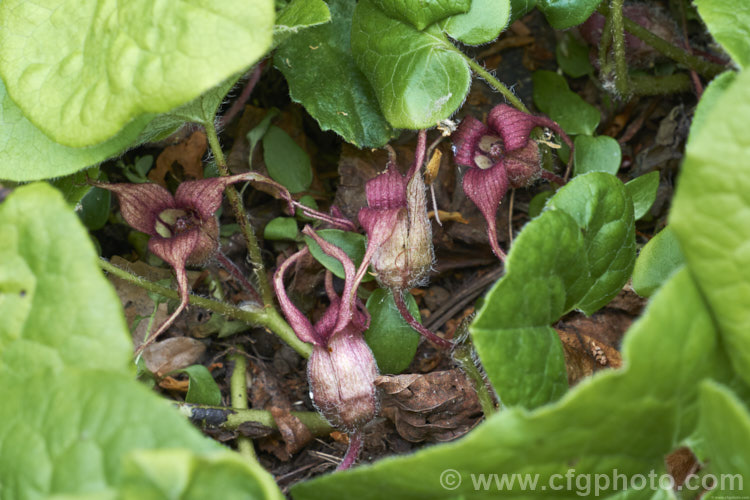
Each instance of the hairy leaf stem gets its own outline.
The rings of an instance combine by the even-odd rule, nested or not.
[[[459,52],[464,58],[472,69],[475,72],[487,82],[492,87],[498,91],[517,109],[526,113],[530,113],[526,107],[507,87],[484,68],[483,66],[464,54]]]
[[[265,306],[270,309],[274,307],[274,297],[264,266],[260,247],[253,228],[249,222],[244,209],[242,199],[234,186],[230,185],[225,188],[226,193],[246,242],[249,257],[257,277],[259,290]],[[217,168],[221,175],[226,177],[231,175],[227,166],[213,120],[204,124],[208,141],[216,162]]]
[[[690,54],[682,48],[674,45],[646,29],[630,19],[623,17],[622,20],[624,29],[649,45],[664,55],[674,60],[695,71],[705,78],[712,78],[716,76],[727,69],[725,66],[707,61],[701,58]],[[607,5],[601,5],[598,10],[603,15],[607,15]]]
[[[299,340],[290,326],[278,313],[274,308],[263,308],[259,306],[252,308],[241,308],[222,302],[193,295],[189,295],[189,303],[235,319],[241,320],[253,326],[265,327],[275,334],[302,356],[308,358],[312,350],[310,345]],[[114,265],[102,258],[99,262],[101,268],[105,271],[137,286],[171,299],[179,300],[179,295],[177,291],[157,284]]]
[[[622,96],[628,96],[630,92],[628,67],[625,52],[625,44],[623,20],[623,8],[624,0],[612,0],[610,9],[611,33],[615,64],[615,87],[618,93]]]

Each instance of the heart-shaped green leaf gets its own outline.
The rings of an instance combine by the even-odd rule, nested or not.
[[[221,392],[216,382],[211,374],[205,366],[196,364],[174,372],[188,374],[189,382],[188,390],[185,399],[186,402],[190,403],[216,406],[221,405]]]
[[[531,408],[555,401],[568,386],[561,343],[550,325],[571,309],[578,308],[590,314],[613,298],[630,276],[635,256],[634,226],[632,204],[621,182],[612,175],[604,173],[590,173],[575,178],[548,201],[541,215],[526,225],[514,243],[506,264],[507,273],[490,291],[470,328],[475,345],[489,378],[505,405]]]
[[[478,45],[495,40],[507,25],[510,15],[510,0],[472,0],[470,10],[463,14],[451,16],[440,23],[443,30],[452,38],[469,45]]]
[[[423,32],[406,23],[389,17],[373,4],[373,0],[363,0],[357,3],[352,23],[351,50],[356,62],[374,89],[384,115],[390,124],[397,128],[420,129],[432,127],[442,120],[449,118],[463,102],[468,92],[471,80],[471,73],[463,55],[449,43],[438,26],[433,24]]]
[[[218,0],[209,4],[199,0],[159,3],[143,0],[112,2],[101,0],[48,0],[32,3],[21,0],[9,0],[0,3],[0,71],[8,92],[29,120],[57,142],[70,146],[87,146],[101,143],[116,135],[125,125],[146,115],[165,112],[192,100],[234,74],[243,70],[259,59],[271,45],[274,12],[272,0]]]
[[[332,130],[340,135],[347,141],[361,148],[381,147],[394,136],[394,132],[381,112],[373,89],[354,61],[350,46],[351,25],[355,3],[348,0],[328,0],[332,22],[306,29],[280,45],[274,58],[274,64],[285,76],[289,84],[291,99],[302,104],[323,130]]]

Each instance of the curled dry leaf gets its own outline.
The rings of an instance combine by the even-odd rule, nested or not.
[[[203,343],[195,339],[187,337],[174,337],[149,345],[143,352],[143,358],[149,371],[161,377],[173,371],[195,364],[205,352],[206,348]]]
[[[282,381],[262,365],[252,364],[252,382],[250,393],[251,407],[270,411],[277,425],[282,438],[282,442],[273,434],[258,441],[260,448],[273,454],[282,461],[288,461],[292,455],[301,449],[312,440],[312,435],[307,427],[291,414],[292,406]]]
[[[563,344],[569,385],[573,386],[583,378],[591,375],[598,370],[604,368],[620,368],[622,361],[619,351],[615,348],[585,333],[570,330],[556,329]]]
[[[157,158],[155,168],[149,173],[148,178],[153,182],[165,187],[167,174],[174,171],[175,164],[180,165],[183,174],[176,177],[182,179],[203,179],[203,164],[202,160],[207,150],[207,140],[205,132],[199,130],[194,132],[188,137],[177,144],[166,147]]]
[[[409,442],[434,441],[448,441],[453,440],[467,433],[481,420],[483,414],[474,389],[464,375],[456,369],[425,374],[411,374],[377,377],[375,384],[382,390],[381,414],[393,421],[399,434]]]

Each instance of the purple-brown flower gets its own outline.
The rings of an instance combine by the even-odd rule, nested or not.
[[[356,290],[363,274],[357,273],[354,265],[344,251],[324,240],[308,226],[302,231],[314,239],[327,254],[337,259],[342,263],[345,273],[345,284],[343,294],[339,298],[334,289],[330,271],[326,276],[326,291],[331,304],[318,322],[313,325],[288,297],[283,284],[284,274],[289,267],[310,251],[306,248],[294,254],[279,267],[274,276],[274,285],[281,309],[300,340],[313,344],[313,349],[308,364],[308,379],[313,403],[318,410],[331,424],[348,432],[350,436],[350,446],[339,469],[348,468],[358,456],[361,445],[361,428],[377,414],[378,404],[374,382],[378,372],[375,359],[362,334],[369,325],[370,317],[362,301],[356,298]],[[365,270],[369,264],[366,260],[362,265]]]
[[[489,114],[486,125],[471,116],[465,118],[454,135],[454,151],[456,164],[471,167],[464,173],[463,184],[464,192],[479,208],[487,222],[489,242],[493,251],[501,260],[505,260],[505,254],[497,244],[496,212],[499,205],[509,188],[527,187],[540,178],[545,178],[558,182],[563,182],[561,178],[541,168],[539,152],[537,142],[529,137],[534,127],[546,127],[558,134],[570,146],[572,155],[573,145],[570,139],[555,122],[548,118],[524,113],[510,106],[502,104],[492,109]]]
[[[283,187],[256,173],[247,173],[234,176],[187,181],[180,184],[174,196],[161,186],[154,184],[112,184],[92,182],[96,186],[112,191],[117,195],[122,216],[130,226],[149,235],[149,250],[169,264],[175,271],[181,301],[177,309],[139,348],[139,352],[168,328],[187,305],[189,299],[186,265],[203,265],[215,254],[219,245],[219,226],[215,213],[221,205],[223,191],[229,184],[246,181],[253,181],[273,184],[286,199],[290,200]]]

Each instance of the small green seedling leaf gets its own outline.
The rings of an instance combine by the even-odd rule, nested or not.
[[[358,233],[351,232],[334,229],[325,229],[317,231],[318,235],[328,242],[337,246],[343,250],[358,268],[361,263],[365,254],[366,244],[365,236]],[[304,239],[313,257],[317,260],[327,269],[341,279],[345,279],[344,269],[339,261],[325,253],[319,245],[311,238],[305,234]],[[362,280],[364,282],[374,279],[368,272]]]
[[[421,31],[436,22],[442,19],[469,11],[470,7],[473,2],[472,0],[373,0],[373,4],[377,6],[387,16],[409,24],[417,29]]]
[[[259,124],[249,131],[246,136],[249,144],[249,164],[252,165],[253,158],[253,154],[257,145],[265,135],[271,125],[272,119],[279,115],[279,111],[277,108],[271,108],[266,114]]]
[[[146,156],[138,157],[133,165],[124,165],[123,173],[131,183],[143,183],[148,182],[147,173],[152,167],[154,162],[153,160],[153,156],[149,155],[144,155]]]
[[[205,366],[201,365],[192,365],[183,369],[177,370],[171,373],[183,373],[188,375],[189,379],[189,383],[188,390],[185,401],[189,403],[197,404],[218,406],[221,405],[221,392],[216,382],[211,374]]]
[[[312,181],[312,170],[309,156],[286,132],[275,126],[270,126],[263,138],[263,156],[270,177],[284,186],[292,193],[303,191],[309,188]]]
[[[314,210],[318,210],[318,205],[315,199],[310,195],[303,195],[299,200],[300,204],[305,206]],[[301,210],[297,210],[295,213],[295,217],[299,220],[309,222],[315,221],[315,219],[307,216],[303,214]]]
[[[696,0],[695,3],[701,18],[714,38],[741,68],[747,68],[750,63],[750,41],[743,30],[737,28],[741,26],[746,27],[750,26],[750,5],[746,2],[737,2],[730,0]]]
[[[278,13],[273,33],[273,46],[276,47],[288,38],[304,29],[326,23],[331,20],[331,14],[327,5],[323,0],[294,0]]]
[[[298,228],[296,219],[287,217],[277,217],[268,222],[264,229],[264,238],[268,240],[295,240],[298,235]]]
[[[81,199],[80,206],[79,216],[84,225],[90,230],[94,231],[102,228],[106,223],[109,217],[111,200],[111,192],[101,188],[94,187]]]
[[[351,24],[355,3],[349,0],[328,0],[332,22],[306,29],[287,40],[278,47],[273,63],[285,76],[289,85],[291,99],[302,104],[323,130],[332,130],[342,136],[344,140],[361,148],[371,148],[382,147],[394,136],[394,132],[380,110],[375,93],[367,79],[354,62],[350,47]]]
[[[447,40],[438,25],[433,25],[422,31],[404,22],[389,17],[375,5],[373,0],[362,0],[357,3],[352,23],[351,47],[356,63],[373,87],[382,111],[389,123],[397,128],[422,129],[432,127],[440,121],[449,118],[463,102],[468,92],[471,81],[471,73],[463,55]]]
[[[535,71],[532,77],[533,87],[533,100],[537,107],[555,121],[570,135],[593,135],[600,120],[600,113],[596,108],[586,102],[577,94],[570,90],[567,83],[563,77],[551,71]]]
[[[575,78],[582,77],[593,73],[594,69],[589,59],[589,47],[581,41],[570,32],[566,32],[556,46],[556,59],[559,66],[568,76]]]
[[[603,0],[537,0],[538,7],[544,14],[551,26],[558,30],[564,30],[580,24],[586,21]]]
[[[647,243],[641,251],[634,266],[632,278],[632,286],[636,293],[645,297],[649,297],[675,272],[684,265],[685,261],[678,241],[673,231],[667,226]]]
[[[49,183],[60,191],[68,204],[71,208],[75,208],[81,200],[93,187],[86,181],[90,178],[95,180],[101,174],[98,166],[67,175],[67,176],[49,181]]]
[[[707,380],[702,383],[700,389],[700,431],[708,463],[708,469],[715,477],[720,478],[712,491],[712,495],[736,496],[750,493],[750,488],[746,476],[750,468],[750,415],[748,409],[731,389],[714,381]]]
[[[614,175],[619,171],[621,160],[621,149],[619,143],[611,137],[607,136],[598,136],[594,137],[585,135],[580,135],[575,138],[574,144],[575,148],[574,157],[575,175],[578,175],[589,172],[606,172]]]
[[[365,339],[374,354],[381,374],[399,374],[408,367],[414,358],[420,339],[420,335],[410,327],[399,313],[390,290],[380,288],[373,291],[367,301],[366,306],[371,316],[370,326],[365,333]],[[410,312],[415,319],[420,320],[419,308],[413,296],[406,291],[404,299]]]
[[[440,23],[442,29],[452,38],[468,45],[478,45],[494,41],[507,25],[510,17],[510,0],[472,0],[470,10],[465,13],[449,17]]]
[[[10,95],[31,121],[53,140],[68,146],[77,147],[94,145],[110,139],[129,123],[144,116],[167,112],[196,98],[232,75],[242,71],[262,57],[271,45],[275,4],[270,0],[217,0],[208,5],[199,0],[154,5],[152,1],[107,2],[103,0],[47,0],[41,4],[15,0],[0,2],[0,73]],[[165,20],[169,20],[170,29],[164,29]]]
[[[626,183],[626,189],[633,200],[635,219],[638,220],[647,214],[656,199],[659,183],[659,171],[654,171],[636,178]]]

